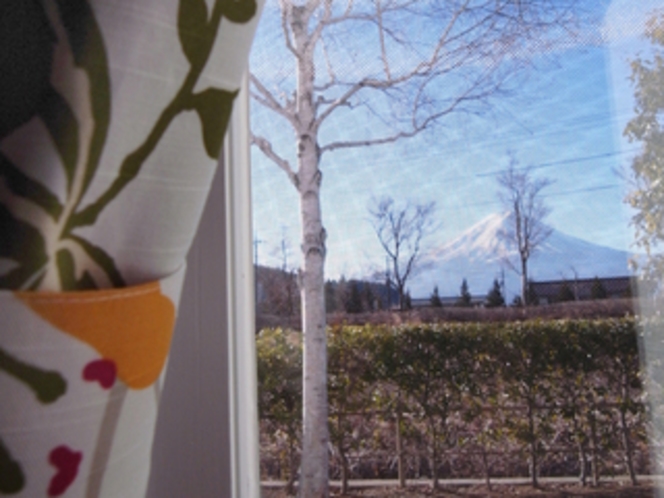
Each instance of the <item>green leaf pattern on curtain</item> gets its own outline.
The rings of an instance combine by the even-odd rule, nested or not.
[[[71,278],[75,274],[83,273],[77,251],[65,250],[65,245],[78,245],[115,286],[124,286],[124,281],[111,256],[74,232],[78,228],[93,225],[104,210],[139,174],[143,165],[157,146],[170,125],[181,113],[193,110],[199,115],[202,129],[202,143],[208,156],[215,159],[219,154],[224,133],[237,92],[210,87],[196,94],[194,88],[209,58],[223,17],[238,24],[249,21],[256,12],[256,1],[216,0],[210,14],[204,0],[182,0],[179,5],[177,24],[179,41],[190,67],[179,89],[161,113],[148,134],[139,146],[127,154],[114,181],[92,202],[82,206],[82,201],[95,177],[111,124],[111,92],[107,56],[101,31],[87,0],[53,0],[54,10],[32,11],[31,15],[50,20],[48,31],[56,41],[52,50],[68,50],[74,65],[85,74],[89,89],[87,109],[77,110],[71,108],[56,78],[51,78],[41,93],[33,95],[37,103],[29,107],[43,122],[56,148],[67,183],[67,197],[63,205],[48,187],[27,176],[8,158],[0,152],[0,201],[5,210],[0,215],[3,228],[27,223],[40,230],[46,250],[25,252],[21,244],[13,244],[11,236],[0,241],[0,256],[15,261],[19,266],[0,278],[0,287],[30,289],[40,287],[44,281],[57,282],[62,290],[80,290],[104,286],[89,271],[83,278]],[[43,219],[36,214],[31,220],[21,219],[12,206],[28,202],[52,220],[44,234]],[[28,119],[23,116],[12,123],[15,130]],[[2,124],[8,127],[4,135],[11,134],[10,124]],[[80,113],[87,113],[91,119],[81,118]]]

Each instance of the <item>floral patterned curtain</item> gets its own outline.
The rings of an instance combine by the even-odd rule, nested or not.
[[[164,368],[167,360],[184,271],[184,259],[193,239],[217,163],[225,129],[246,65],[260,7],[253,0],[3,0],[0,9],[0,233],[0,496],[144,496],[149,473],[150,453]]]

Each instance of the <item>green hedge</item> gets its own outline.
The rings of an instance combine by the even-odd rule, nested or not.
[[[347,326],[328,329],[329,369],[330,434],[334,445],[332,477],[431,477],[435,486],[439,477],[486,476],[528,473],[536,486],[538,474],[559,475],[581,474],[583,480],[598,481],[601,473],[625,472],[635,478],[635,473],[647,471],[647,455],[636,321],[624,319],[515,322],[502,324],[454,323],[397,326]],[[259,393],[263,446],[264,476],[294,479],[299,456],[301,404],[301,350],[299,333],[278,329],[262,331],[258,337]]]

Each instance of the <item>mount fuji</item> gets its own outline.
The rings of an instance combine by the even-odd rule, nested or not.
[[[413,297],[424,298],[431,295],[434,287],[438,285],[440,296],[454,296],[459,294],[462,281],[465,277],[472,295],[485,295],[491,287],[494,279],[504,280],[507,302],[520,292],[520,277],[512,269],[506,260],[519,267],[518,254],[514,245],[500,236],[509,228],[512,217],[510,213],[490,215],[467,230],[455,239],[424,254],[420,262],[421,271],[413,277],[408,286]],[[535,281],[560,280],[564,279],[625,276],[632,275],[629,264],[632,253],[594,244],[549,227],[552,233],[540,246],[528,261],[529,279]]]

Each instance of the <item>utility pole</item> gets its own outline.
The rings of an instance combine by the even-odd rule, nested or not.
[[[504,267],[501,266],[501,270],[500,283],[501,293],[504,299],[506,304],[507,304],[507,298],[505,286],[505,274]]]
[[[288,250],[285,239],[282,238],[281,244],[282,260],[282,270],[285,272],[289,271],[288,270]]]
[[[257,270],[258,266],[258,260],[259,262],[258,255],[258,248],[259,244],[264,243],[264,241],[260,239],[259,240],[257,236],[255,233],[253,242],[254,250],[254,265]]]
[[[254,253],[254,275],[255,283],[254,281],[255,293],[255,305],[257,310],[260,303],[260,298],[262,293],[259,280],[258,261],[259,263],[258,254],[258,245],[265,241],[259,239],[255,233],[254,236],[253,243]]]
[[[391,309],[391,283],[390,276],[389,261],[389,257],[386,257],[386,270],[385,274],[387,291],[387,304],[386,309],[389,310]]]
[[[571,266],[572,271],[574,275],[574,293],[575,301],[579,301],[578,286],[578,274],[574,266]]]

